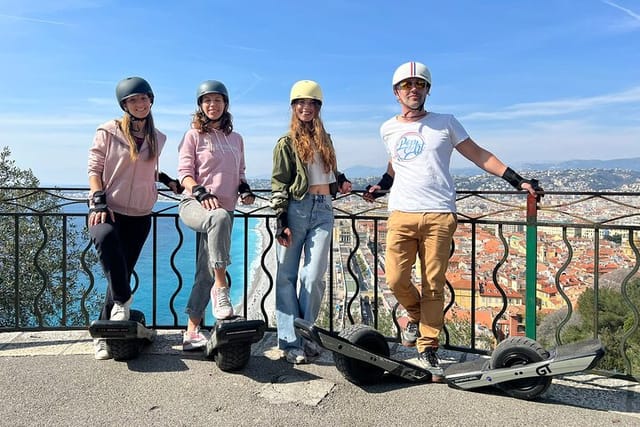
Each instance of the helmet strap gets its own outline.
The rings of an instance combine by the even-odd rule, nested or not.
[[[210,119],[205,113],[204,118],[204,125],[211,123],[215,124],[221,121],[221,118],[219,118],[215,120]]]
[[[403,118],[420,118],[426,115],[427,113],[424,107],[426,102],[426,98],[429,94],[428,92],[425,97],[425,101],[419,106],[414,108],[404,103],[398,94],[397,89],[394,89],[394,93],[396,94],[397,100],[401,105],[409,110],[402,115]],[[412,113],[418,113],[410,116],[408,115]]]
[[[131,122],[144,121],[147,119],[148,115],[143,118],[139,118],[130,113],[128,110],[125,110],[126,114],[128,114]]]
[[[224,115],[227,111],[227,105],[229,104],[225,104],[225,108],[223,112],[219,118],[215,120],[210,119],[206,113],[204,111],[200,105],[198,105],[199,111],[202,115],[204,118],[204,125],[211,123],[215,124],[221,122],[222,119]]]
[[[426,112],[424,108],[425,103],[424,102],[419,106],[414,108],[406,104],[399,99],[398,98],[398,102],[402,104],[403,106],[409,110],[401,116],[405,117],[409,117],[408,114],[413,113],[418,113],[415,115],[419,116],[426,115]]]

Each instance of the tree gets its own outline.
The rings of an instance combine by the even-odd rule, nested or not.
[[[560,331],[561,343],[567,343],[563,334],[567,329],[579,327],[583,321],[579,312],[573,311],[571,317],[565,321],[568,311],[566,307],[548,314],[541,314],[538,318],[539,324],[537,328],[536,340],[545,348],[550,348],[557,345],[556,333],[562,322],[565,322]]]
[[[8,147],[4,147],[0,153],[0,259],[0,328],[83,326],[98,312],[98,297],[95,292],[86,292],[85,286],[87,273],[96,262],[95,256],[88,246],[89,239],[81,218],[64,216],[59,197],[53,192],[46,192],[39,189],[39,181],[30,170],[21,170],[10,157],[11,153]],[[87,270],[82,268],[83,251]]]
[[[475,347],[476,349],[488,351],[493,349],[497,344],[497,342],[493,335],[487,330],[481,331],[472,326],[470,320],[460,318],[454,311],[450,318],[445,320],[445,324],[446,330],[449,336],[449,344],[453,346],[471,346],[472,332],[475,336]],[[446,340],[446,336],[443,329],[439,337],[440,342],[444,343]]]
[[[601,339],[606,351],[605,356],[598,366],[599,368],[628,373],[637,372],[640,368],[640,329],[635,324],[634,314],[622,293],[618,289],[602,288],[598,292],[597,307],[594,289],[587,289],[579,298],[577,304],[581,319],[581,324],[569,326],[562,336],[563,342],[572,342],[592,338],[594,334],[595,315],[598,315],[597,324],[598,328],[597,335]],[[627,295],[631,302],[636,307],[640,306],[640,279],[629,280]],[[621,349],[623,337],[630,332],[630,334],[625,343],[624,352],[624,358]],[[631,366],[631,372],[627,372],[625,357],[629,359]]]

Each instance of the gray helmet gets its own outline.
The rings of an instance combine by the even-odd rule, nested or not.
[[[229,103],[229,97],[227,89],[223,83],[219,81],[213,80],[206,80],[200,84],[197,90],[197,104],[200,105],[202,97],[207,94],[215,93],[223,95],[227,104]]]
[[[140,94],[147,94],[153,104],[154,100],[154,95],[150,85],[147,81],[139,77],[128,77],[119,82],[116,87],[116,97],[120,106],[124,111],[124,101],[129,97]]]

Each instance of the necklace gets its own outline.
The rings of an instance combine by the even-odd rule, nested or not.
[[[426,111],[422,111],[414,115],[409,116],[408,114],[412,112],[413,111],[408,111],[402,115],[398,115],[397,118],[402,121],[406,121],[410,122],[418,120],[426,116],[429,113]]]

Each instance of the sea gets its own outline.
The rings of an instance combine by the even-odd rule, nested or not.
[[[159,213],[154,227],[154,223],[135,267],[135,274],[130,284],[135,291],[132,308],[143,312],[148,324],[163,326],[186,325],[188,318],[185,309],[194,281],[196,262],[196,234],[173,215],[178,215],[177,202],[158,201],[153,210]],[[250,289],[255,269],[259,267],[262,244],[259,228],[265,219],[248,218],[245,232],[245,217],[235,217],[233,225],[231,248],[231,264],[227,270],[231,283],[230,295],[233,305],[238,309],[245,296],[244,281],[245,269],[244,254],[245,234],[247,243],[247,282]],[[93,269],[95,288],[102,302],[107,283],[99,262]],[[215,321],[210,302],[205,312],[204,325],[213,325]],[[155,292],[153,286],[154,264],[156,281]],[[84,218],[76,217],[76,222],[84,224]],[[180,234],[176,226],[181,231],[183,240],[179,248]],[[153,252],[155,244],[157,254],[154,261]],[[71,210],[77,212],[77,206]]]

